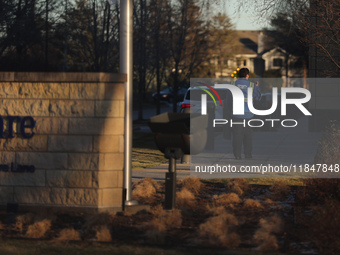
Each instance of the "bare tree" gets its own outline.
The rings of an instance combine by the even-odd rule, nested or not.
[[[234,25],[231,22],[230,18],[225,14],[219,13],[213,17],[210,30],[211,30],[211,38],[209,42],[211,50],[209,52],[212,58],[218,57],[218,63],[217,68],[222,75],[224,69],[228,67],[226,61],[233,56],[236,49],[235,39],[236,33],[234,29]]]
[[[177,112],[177,98],[179,79],[181,73],[190,76],[190,74],[204,59],[204,51],[207,47],[208,37],[208,32],[205,21],[200,17],[204,17],[201,12],[202,10],[198,4],[198,1],[192,0],[178,0],[170,6],[170,1],[167,7],[168,28],[170,40],[169,42],[171,57],[172,62],[173,60],[173,92],[174,96],[173,105],[173,111]]]
[[[302,32],[300,39],[310,47],[310,60],[315,63],[323,63],[318,66],[319,72],[318,76],[331,76],[339,77],[340,61],[340,14],[340,0],[283,0],[244,0],[239,6],[239,8],[244,10],[251,3],[253,7],[251,12],[257,17],[266,17],[268,18],[279,12],[283,13],[291,20],[292,24]],[[313,76],[317,74],[310,74]]]

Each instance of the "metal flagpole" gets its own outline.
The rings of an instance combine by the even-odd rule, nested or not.
[[[126,195],[124,204],[127,206],[137,204],[137,202],[132,200],[131,196],[132,190],[132,167],[131,163],[132,147],[132,127],[133,111],[132,107],[133,103],[133,0],[120,0],[120,73],[127,73],[127,80],[125,88],[125,140],[124,144],[125,149],[124,174],[124,191]]]
[[[132,201],[132,167],[131,163],[132,147],[132,129],[133,111],[132,107],[133,103],[133,0],[120,0],[120,73],[127,74],[127,81],[125,84],[125,132],[124,146],[125,150],[124,157],[124,195],[125,201],[123,201],[124,205],[129,206],[138,204],[137,201]],[[109,3],[113,5],[116,4],[116,0],[109,0]]]

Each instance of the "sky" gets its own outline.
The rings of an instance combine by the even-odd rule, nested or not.
[[[248,13],[241,13],[237,12],[238,4],[239,0],[230,0],[226,1],[223,7],[226,13],[231,19],[237,30],[260,30],[264,28],[269,26],[264,17],[258,18],[253,13],[252,15],[251,11]],[[221,8],[222,10],[222,5]]]

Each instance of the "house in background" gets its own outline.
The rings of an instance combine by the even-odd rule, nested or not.
[[[304,73],[303,64],[300,62],[298,57],[291,54],[279,47],[277,47],[273,38],[267,35],[262,31],[235,31],[235,40],[232,46],[232,55],[227,58],[229,59],[222,59],[219,55],[210,63],[215,65],[215,78],[229,77],[238,68],[247,68],[258,77],[267,77],[269,73],[279,75],[274,78],[282,78],[283,82],[283,86],[291,87],[296,86],[300,87],[303,86],[298,78],[303,77]]]

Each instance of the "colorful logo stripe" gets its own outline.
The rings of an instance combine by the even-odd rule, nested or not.
[[[210,95],[210,96],[213,100],[215,104],[216,107],[217,105],[216,100],[215,99],[211,93],[207,90],[202,88],[198,88],[204,91],[209,95]]]
[[[223,106],[222,101],[219,95],[215,89],[209,85],[205,84],[206,83],[198,82],[201,84],[207,87],[212,91],[214,92],[214,93],[217,97],[218,98],[221,105],[222,106]],[[211,93],[210,94],[207,90],[203,89],[201,90],[203,90],[209,94],[212,98],[215,103],[215,107],[217,105],[215,100]]]

